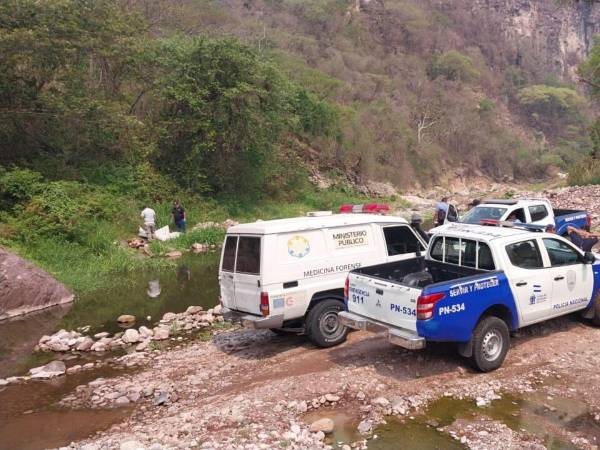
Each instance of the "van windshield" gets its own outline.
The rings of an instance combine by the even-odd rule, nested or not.
[[[487,206],[479,206],[474,208],[467,212],[461,220],[462,223],[473,224],[480,224],[481,220],[488,219],[500,220],[507,210],[507,208]]]

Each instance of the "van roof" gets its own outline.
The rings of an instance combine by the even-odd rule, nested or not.
[[[241,224],[230,227],[227,231],[228,234],[273,234],[298,231],[302,231],[332,227],[359,225],[372,223],[391,224],[408,224],[406,220],[398,216],[363,214],[334,214],[329,216],[313,217],[303,217],[280,219]]]
[[[528,235],[534,238],[538,237],[540,233],[534,232],[521,228],[514,228],[498,226],[490,226],[474,224],[451,223],[438,227],[435,232],[435,235],[442,235],[451,237],[455,237],[476,239],[482,241],[491,241],[496,239],[521,235],[525,236]]]

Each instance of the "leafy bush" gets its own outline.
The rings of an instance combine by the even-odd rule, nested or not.
[[[589,157],[570,167],[568,179],[568,185],[579,185],[577,186],[592,184],[600,184],[600,160],[590,157]]]
[[[436,57],[435,57],[430,66],[428,72],[430,78],[435,79],[442,76],[449,80],[455,81],[470,82],[480,77],[480,73],[474,66],[471,58],[455,50],[452,50]]]
[[[41,191],[43,178],[40,173],[25,169],[15,167],[9,170],[5,170],[0,167],[0,206],[7,208],[11,208],[17,205],[25,202]]]
[[[563,87],[557,87],[545,85],[534,85],[520,89],[517,97],[520,104],[532,113],[536,113],[541,115],[564,116],[575,111],[585,104],[585,99],[578,94],[574,89]]]

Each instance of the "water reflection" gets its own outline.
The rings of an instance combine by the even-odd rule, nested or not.
[[[160,285],[160,281],[158,280],[152,280],[148,282],[148,286],[147,293],[150,298],[156,298],[160,296],[161,290]]]

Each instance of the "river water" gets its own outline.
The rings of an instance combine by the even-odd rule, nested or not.
[[[217,252],[205,254],[190,254],[178,259],[172,270],[151,271],[114,276],[110,286],[77,296],[72,304],[55,308],[49,308],[22,318],[0,322],[0,378],[22,374],[30,368],[44,363],[49,359],[57,358],[55,354],[35,354],[31,352],[43,334],[50,334],[60,329],[73,330],[88,324],[91,328],[88,334],[94,334],[101,331],[116,332],[121,330],[116,320],[121,314],[131,314],[136,316],[136,327],[143,325],[151,326],[167,312],[181,312],[191,305],[199,305],[209,309],[218,303],[219,289],[217,276],[219,256]]]

